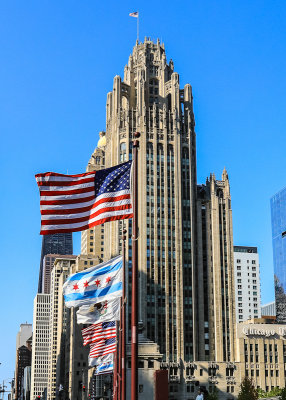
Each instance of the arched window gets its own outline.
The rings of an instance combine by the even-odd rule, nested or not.
[[[120,161],[122,162],[126,161],[126,142],[122,142],[120,145]]]

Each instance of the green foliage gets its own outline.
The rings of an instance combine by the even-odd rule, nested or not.
[[[267,397],[265,396],[266,394],[266,392],[260,388],[257,389],[258,396],[259,400],[261,398]]]
[[[281,389],[279,387],[275,387],[274,389],[269,392],[268,393],[268,397],[277,396],[279,396],[281,393]]]
[[[251,380],[247,377],[245,377],[240,386],[240,391],[238,396],[238,400],[258,400],[258,393],[253,384]]]
[[[217,400],[219,399],[218,394],[218,390],[215,386],[213,389],[213,392],[208,394],[207,400]]]
[[[286,388],[283,388],[280,393],[280,400],[286,400]]]
[[[280,388],[276,387],[275,388],[270,391],[271,392],[267,392],[263,391],[260,387],[257,391],[258,391],[258,395],[259,399],[262,398],[268,398],[273,396],[277,396],[281,395],[282,391]],[[286,400],[286,396],[285,399]]]

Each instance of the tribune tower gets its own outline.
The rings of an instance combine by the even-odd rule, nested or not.
[[[164,45],[145,38],[144,43],[137,42],[124,70],[124,78],[115,75],[112,92],[107,94],[106,119],[106,133],[101,133],[100,144],[88,166],[88,170],[101,168],[103,157],[105,167],[110,167],[132,158],[132,141],[134,132],[140,132],[140,147],[138,157],[138,214],[139,236],[138,242],[139,266],[139,319],[145,325],[144,335],[159,345],[165,362],[179,363],[179,361],[192,362],[196,360],[230,361],[234,359],[235,347],[233,309],[233,285],[232,228],[229,181],[225,170],[222,181],[216,181],[213,175],[206,185],[197,186],[196,178],[196,141],[192,89],[188,83],[180,90],[179,77],[172,60],[167,63]],[[121,238],[123,226],[128,230],[128,270],[126,276],[131,283],[131,221],[115,221],[104,225],[104,258],[108,259],[121,252]],[[131,304],[130,285],[129,284],[128,303],[130,322]],[[84,243],[88,243],[89,232],[83,234]]]

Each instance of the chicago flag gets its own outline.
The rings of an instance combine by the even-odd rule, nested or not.
[[[76,307],[84,305],[90,305],[118,298],[122,296],[122,256],[118,256],[104,263],[102,263],[83,271],[74,274],[68,277],[63,287],[63,293],[66,307]]]

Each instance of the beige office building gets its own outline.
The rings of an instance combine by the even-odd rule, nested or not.
[[[88,230],[83,231],[81,235],[81,255],[88,255],[93,257],[97,257],[98,261],[103,260],[104,258],[104,224],[94,227]],[[88,172],[95,171],[104,168],[105,162],[105,150],[104,150],[106,143],[105,132],[100,132],[99,134],[100,138],[97,147],[93,153],[88,163],[86,170]]]
[[[34,300],[33,321],[32,351],[31,381],[31,399],[34,399],[38,396],[42,396],[46,394],[48,385],[48,377],[49,372],[48,368],[49,364],[50,334],[50,294],[37,294]]]
[[[199,361],[234,362],[236,345],[234,302],[232,220],[230,189],[227,171],[223,172],[221,180],[216,180],[213,173],[204,185],[197,185],[196,170],[196,141],[192,89],[189,83],[180,89],[179,75],[174,69],[173,60],[168,62],[163,44],[146,39],[143,44],[137,42],[125,68],[123,80],[118,75],[114,78],[112,91],[107,94],[106,117],[106,132],[101,132],[99,143],[88,164],[87,171],[115,165],[132,158],[132,141],[134,132],[140,132],[138,192],[139,211],[139,319],[143,321],[145,337],[158,345],[165,369],[181,368],[184,363]],[[116,221],[96,228],[101,240],[94,243],[94,229],[82,233],[82,253],[109,259],[121,252],[121,238],[123,227],[127,229],[128,244],[127,248],[128,260],[131,260],[131,221]],[[179,381],[175,379],[174,390],[183,395],[185,379],[181,370]],[[128,305],[130,322],[131,305],[129,301]],[[125,277],[131,277],[128,269]],[[131,298],[129,284],[128,299]]]
[[[83,400],[87,399],[88,391],[84,392],[82,390],[82,385],[85,385],[87,389],[90,385],[91,376],[93,371],[88,366],[88,362],[89,346],[84,347],[81,331],[83,325],[77,323],[76,314],[77,308],[72,308],[67,310],[66,319],[65,344],[64,373],[63,385],[66,391],[66,396],[71,400]],[[85,255],[81,255],[76,258],[75,263],[71,266],[70,273],[74,273],[82,271],[98,264],[99,260],[97,256]],[[100,228],[98,231],[100,235]]]
[[[196,141],[192,89],[189,83],[180,89],[179,74],[175,72],[173,60],[167,61],[164,45],[145,38],[144,43],[137,43],[124,70],[124,78],[114,77],[113,91],[107,94],[105,148],[105,167],[112,166],[131,158],[133,132],[140,132],[140,146],[138,159],[139,217],[139,287],[139,318],[143,321],[146,337],[159,345],[164,362],[204,360],[233,361],[235,352],[235,324],[233,290],[232,218],[229,183],[227,173],[223,172],[222,180],[218,180],[212,175],[205,185],[197,185],[196,170]],[[106,223],[104,227],[105,259],[117,255],[121,250],[121,234],[123,226],[127,227],[130,239],[130,221]],[[131,243],[129,239],[128,255],[130,259]]]
[[[64,255],[62,256],[58,256],[54,261],[54,265],[50,277],[50,319],[49,323],[50,333],[49,359],[48,374],[48,385],[47,396],[48,400],[52,400],[56,398],[57,389],[64,381],[65,359],[66,330],[67,316],[68,309],[64,306],[64,300],[62,291],[63,285],[67,278],[71,274],[72,265],[75,264],[76,258],[75,256]]]

